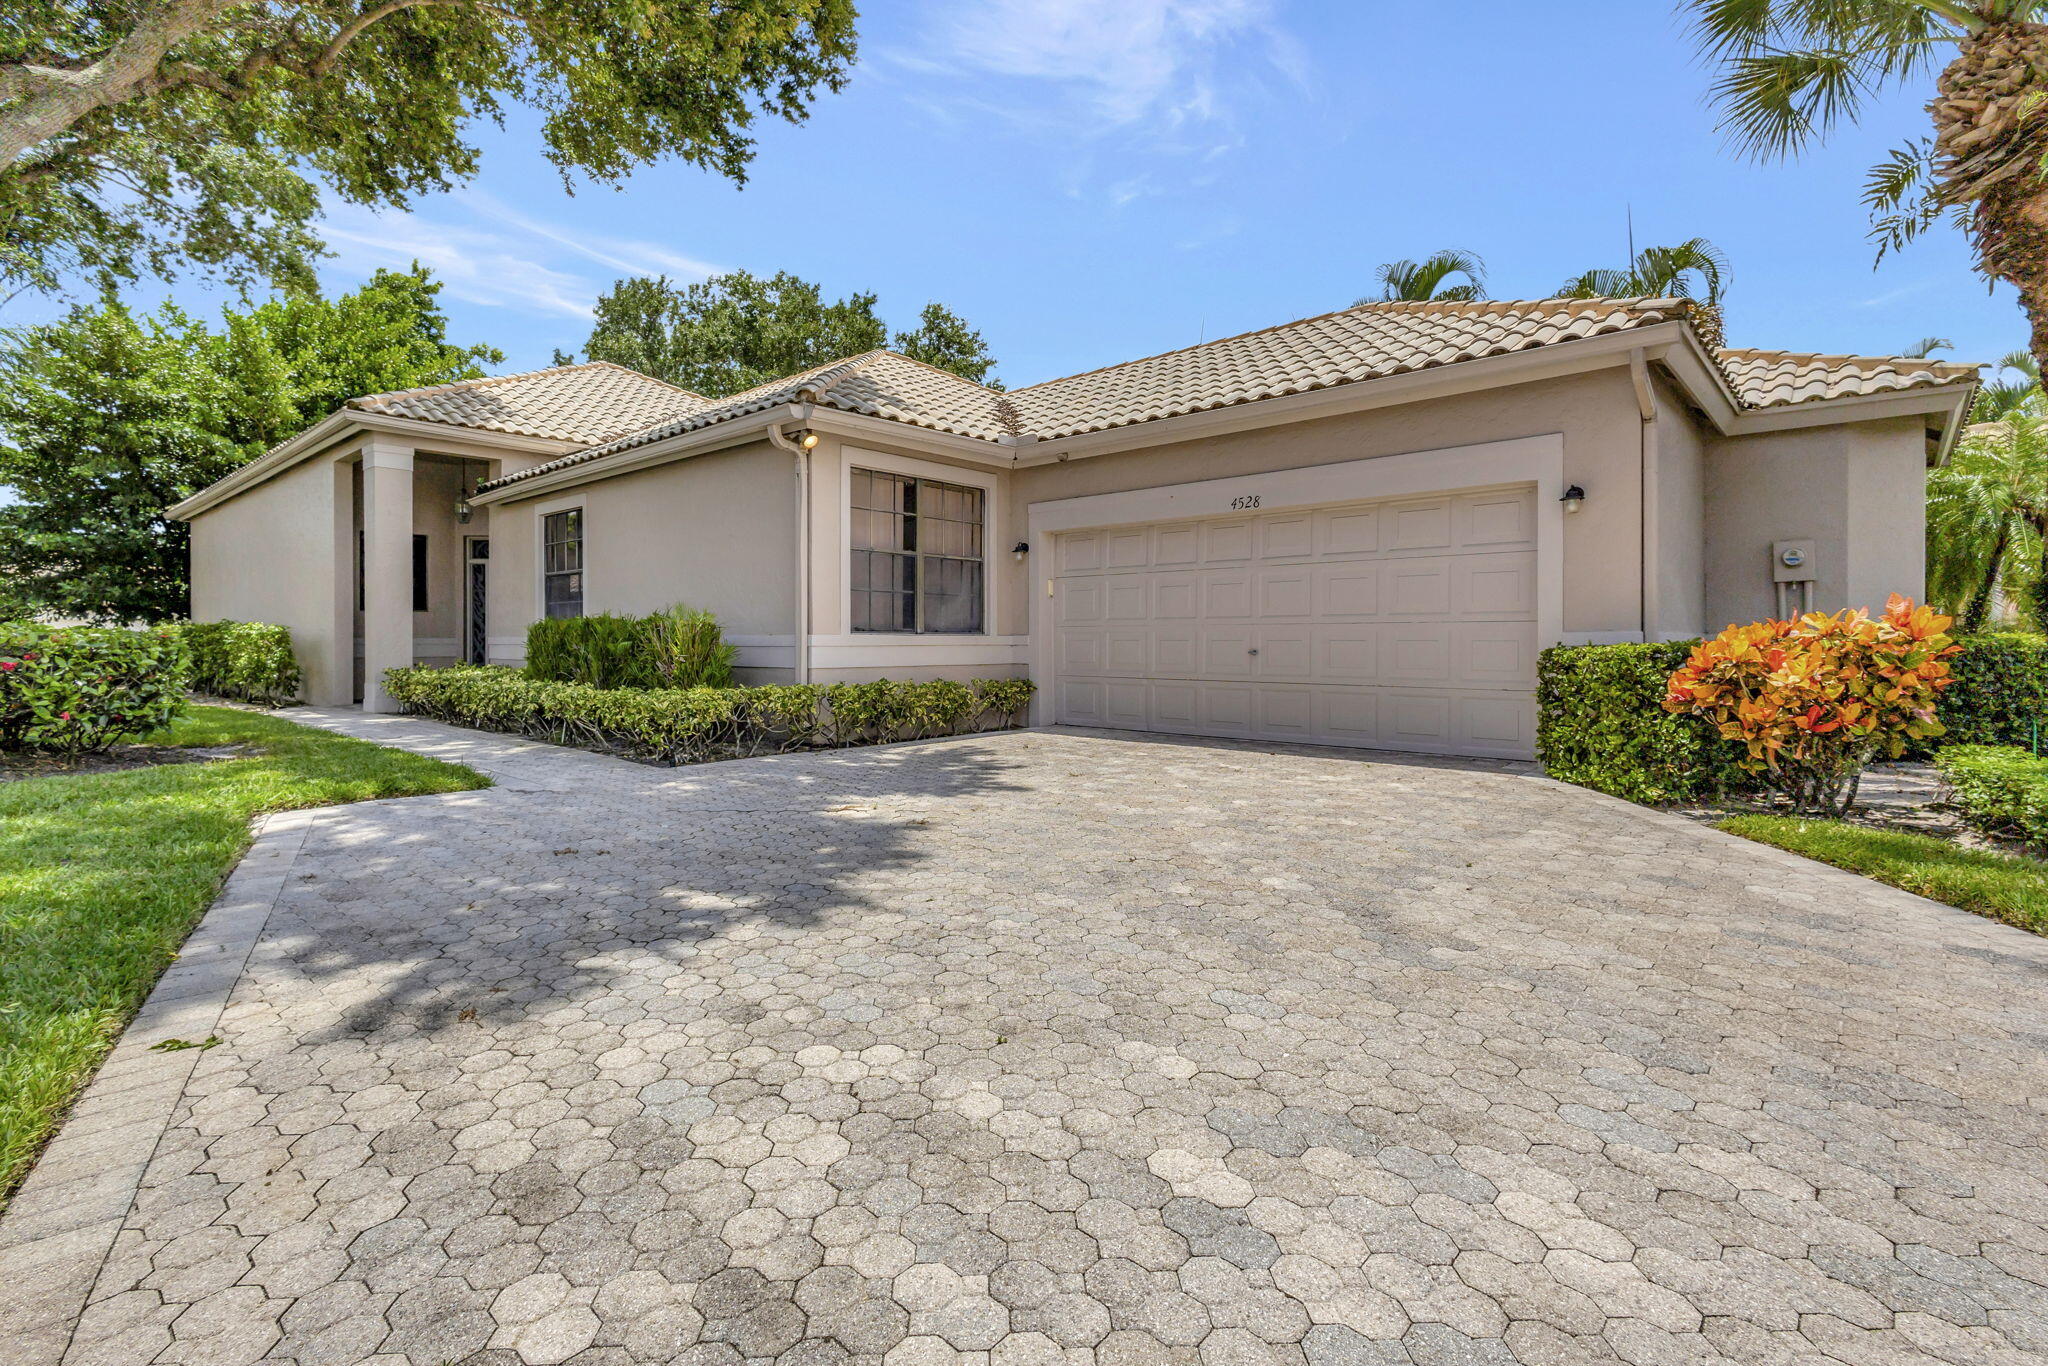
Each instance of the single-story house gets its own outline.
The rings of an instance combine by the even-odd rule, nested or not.
[[[1488,756],[1528,756],[1533,746],[1536,652],[1548,643],[1671,640],[1786,611],[1869,605],[1923,592],[1923,481],[1968,417],[1977,368],[1922,359],[1818,355],[1708,346],[1685,299],[1374,303],[1004,392],[879,349],[715,400],[603,362],[364,397],[170,510],[191,524],[193,616],[281,622],[294,633],[312,702],[389,709],[381,671],[408,663],[521,662],[525,629],[540,616],[646,612],[679,602],[716,611],[751,682],[1029,675],[1039,683],[1036,721]]]

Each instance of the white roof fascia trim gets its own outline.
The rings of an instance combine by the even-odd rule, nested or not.
[[[1018,446],[1019,467],[1149,446],[1450,396],[1465,392],[1542,380],[1627,364],[1630,353],[1647,349],[1653,357],[1683,326],[1669,323],[1543,346],[1390,376],[1338,384],[1298,394],[1259,400]]]
[[[1940,385],[1889,391],[1877,394],[1846,396],[1830,399],[1809,399],[1794,405],[1744,410],[1730,426],[1727,434],[1734,436],[1934,413],[1959,414],[1962,406],[1960,394],[1973,393],[1975,385]]]
[[[551,472],[520,479],[511,484],[472,495],[469,501],[475,506],[524,500],[545,493],[765,438],[764,431],[769,426],[802,419],[803,405],[788,404],[734,418]]]
[[[993,467],[1010,468],[1016,463],[1014,445],[938,431],[896,419],[842,411],[820,405],[813,408],[807,424],[810,429],[829,434],[851,436],[863,441],[891,443],[903,447],[964,458]]]
[[[584,443],[509,434],[379,414],[345,407],[165,511],[174,520],[187,520],[302,461],[314,453],[340,443],[359,432],[372,431],[417,438],[414,445],[431,450],[450,443],[501,449],[522,454],[539,454],[554,458],[580,448]]]

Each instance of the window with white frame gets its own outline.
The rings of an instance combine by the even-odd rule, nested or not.
[[[584,534],[582,509],[574,508],[548,514],[543,519],[543,548],[544,610],[548,618],[579,617],[583,615]]]
[[[851,622],[855,632],[943,633],[966,634],[983,632],[985,611],[984,525],[985,497],[982,489],[855,467],[851,472],[850,547]]]

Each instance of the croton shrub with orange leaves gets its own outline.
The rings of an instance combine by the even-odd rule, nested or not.
[[[1952,620],[1895,594],[1880,617],[1861,609],[1732,627],[1695,647],[1684,665],[1672,674],[1663,706],[1669,712],[1702,715],[1726,738],[1746,746],[1744,765],[1787,796],[1795,810],[1840,816],[1853,804],[1862,770],[1875,756],[1899,757],[1911,743],[1943,733],[1934,711],[1940,691],[1951,683],[1948,659],[1957,649],[1947,633]]]

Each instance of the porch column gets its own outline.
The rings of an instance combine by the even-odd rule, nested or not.
[[[413,448],[377,438],[364,445],[361,460],[363,481],[364,585],[363,633],[365,662],[364,711],[393,713],[400,709],[383,688],[384,670],[409,666],[414,662],[412,606]]]

